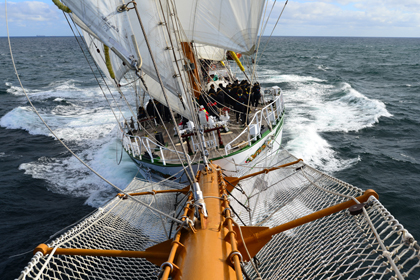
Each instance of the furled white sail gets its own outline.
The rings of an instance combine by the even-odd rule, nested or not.
[[[199,43],[246,54],[252,54],[257,37],[260,23],[265,2],[264,0],[175,0],[177,10],[177,14],[187,38],[191,41]]]

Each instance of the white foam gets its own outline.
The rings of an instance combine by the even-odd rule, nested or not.
[[[267,81],[278,83],[283,82],[288,83],[289,89],[284,90],[287,115],[285,129],[285,136],[290,139],[284,147],[295,155],[302,158],[311,165],[324,171],[330,173],[345,169],[360,161],[360,157],[349,159],[341,159],[328,142],[320,136],[320,132],[342,132],[357,131],[372,126],[379,121],[379,117],[388,117],[392,116],[386,109],[385,104],[381,101],[369,98],[353,88],[347,83],[341,83],[337,85],[328,84],[328,81],[306,76],[288,75],[279,75],[270,77]]]
[[[328,67],[323,65],[319,65],[318,67],[317,65],[317,69],[321,70],[325,72],[331,68]]]
[[[293,128],[287,125],[284,130],[290,130],[293,139],[288,142],[285,148],[298,158],[302,158],[305,162],[314,167],[330,174],[337,171],[343,170],[352,166],[360,161],[360,157],[345,160],[340,158],[327,141],[320,136],[315,127],[309,125],[305,125]]]
[[[326,82],[326,81],[315,77],[309,76],[289,75],[278,75],[268,74],[267,76],[263,75],[261,77],[260,81],[264,83],[280,83],[284,82],[291,83],[295,82],[302,83],[316,82],[320,83],[322,82]]]
[[[43,157],[38,160],[39,161],[21,164],[19,168],[23,170],[34,178],[43,179],[47,181],[51,191],[58,193],[80,197],[87,197],[86,203],[94,207],[98,207],[115,194],[116,190],[90,171],[74,157],[64,158],[49,158]],[[80,146],[88,146],[88,148],[78,153],[78,156],[85,161],[96,171],[119,188],[124,189],[138,171],[134,164],[124,151],[120,165],[115,162],[121,158],[121,145],[116,138],[115,133],[110,133],[107,137],[94,141],[88,141],[77,144]]]
[[[121,158],[121,145],[116,138],[116,120],[111,110],[104,99],[102,93],[98,87],[83,87],[73,80],[53,82],[43,89],[30,90],[29,94],[32,100],[38,103],[37,108],[40,114],[56,134],[58,138],[63,139],[85,161],[95,170],[117,186],[123,188],[130,182],[137,172],[137,168],[124,151],[122,155],[121,165],[116,165],[116,157]],[[91,172],[74,157],[54,158],[41,157],[38,161],[21,164],[20,168],[33,177],[47,181],[50,190],[59,193],[87,198],[86,203],[93,206],[99,206],[117,192]],[[3,116],[0,120],[0,126],[11,129],[22,129],[27,131],[31,134],[52,136],[30,107],[25,105],[17,107]],[[126,111],[122,114],[128,115]],[[9,82],[8,86],[13,87]]]
[[[6,92],[16,95],[24,95],[24,91],[23,90],[21,87],[17,87],[12,85],[10,85],[8,89],[7,88]]]
[[[101,137],[112,129],[115,125],[116,121],[111,111],[96,111],[83,108],[76,106],[61,106],[59,105],[49,112],[40,112],[41,116],[56,134],[58,138],[70,141],[77,141],[89,139],[95,139]],[[31,107],[17,107],[3,116],[0,120],[0,126],[10,129],[22,129],[27,131],[33,135],[40,135],[53,136],[33,111]],[[70,109],[67,107],[73,107]]]

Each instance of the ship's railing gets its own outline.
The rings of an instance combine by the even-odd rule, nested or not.
[[[277,123],[281,118],[284,112],[284,108],[283,95],[281,91],[278,95],[274,96],[274,100],[267,105],[263,108],[255,113],[253,117],[249,122],[248,126],[234,139],[225,146],[225,155],[227,155],[235,149],[241,149],[247,146],[251,146],[252,142],[262,137],[262,130],[263,118],[267,124],[269,129],[272,130]],[[243,141],[239,142],[240,138],[242,140],[245,133],[247,136],[247,141]]]
[[[152,164],[155,162],[159,162],[165,165],[169,163],[179,163],[178,157],[172,160],[165,157],[165,151],[169,151],[171,153],[179,154],[182,160],[185,159],[184,153],[174,150],[168,148],[164,146],[159,144],[147,137],[133,136],[121,131],[122,144],[125,150],[133,156],[138,158],[141,160],[144,158],[150,160]],[[159,157],[154,153],[158,151]],[[187,157],[190,160],[189,154]]]
[[[182,160],[186,159],[184,153],[174,150],[155,142],[148,137],[135,136],[128,134],[128,130],[137,130],[138,128],[136,123],[125,124],[127,123],[121,123],[122,127],[124,131],[121,131],[121,138],[124,149],[134,157],[138,158],[141,160],[144,158],[150,160],[152,163],[159,162],[165,165],[169,163],[180,164],[177,154],[179,154]],[[281,118],[284,111],[284,105],[282,92],[275,96],[274,95],[274,100],[268,104],[263,108],[255,113],[248,126],[233,140],[224,146],[225,151],[225,155],[229,155],[233,150],[239,150],[247,146],[251,146],[253,141],[255,141],[262,137],[264,130],[262,126],[264,122],[268,125],[268,129],[272,130],[277,123]],[[223,145],[220,138],[220,127],[217,127],[211,130],[212,137],[208,138],[206,143],[208,148],[214,147]],[[194,143],[193,137],[191,137],[193,149],[189,148],[189,153],[193,153],[197,151],[198,143]],[[245,133],[247,136],[247,141],[240,141]],[[187,142],[187,146],[190,147],[188,140],[188,135],[183,135]],[[216,136],[213,130],[217,130],[219,141],[216,140]],[[187,158],[190,159],[189,155],[187,153]],[[154,153],[156,152],[160,155],[158,156]],[[164,156],[166,152],[167,157]]]

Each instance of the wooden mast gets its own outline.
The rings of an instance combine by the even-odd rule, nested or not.
[[[194,93],[194,96],[198,99],[201,93],[201,86],[197,68],[198,65],[194,54],[192,48],[192,43],[188,42],[181,42],[182,49],[186,58],[188,59],[190,63],[189,66],[187,63],[186,68],[190,81],[190,83]]]

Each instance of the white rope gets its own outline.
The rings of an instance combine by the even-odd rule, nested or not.
[[[137,202],[141,204],[147,208],[168,218],[178,223],[182,223],[183,222],[170,216],[164,213],[159,210],[149,206],[143,202],[131,196],[115,185],[106,179],[97,172],[92,168],[72,151],[55,133],[47,124],[44,120],[40,115],[36,108],[31,101],[28,94],[23,86],[15,64],[14,57],[12,51],[9,32],[7,13],[7,0],[5,1],[6,9],[5,8],[6,16],[6,24],[8,40],[10,53],[12,62],[14,69],[16,75],[20,85],[29,103],[37,115],[46,127],[57,140],[81,163],[97,176],[114,188],[120,192],[125,194],[132,199]]]
[[[397,276],[399,280],[404,280],[404,278],[393,260],[392,255],[387,249],[382,240],[378,234],[365,208],[365,207],[362,208],[365,218],[374,234],[376,239],[380,245],[382,250],[383,250],[383,254],[388,260]]]
[[[260,56],[261,58],[263,54],[264,53],[267,46],[271,39],[273,33],[283,13],[287,4],[288,4],[288,0],[286,0],[286,1],[282,10],[281,13],[280,13],[275,25],[273,28],[273,29],[268,39]]]

